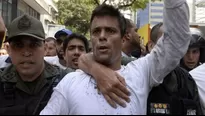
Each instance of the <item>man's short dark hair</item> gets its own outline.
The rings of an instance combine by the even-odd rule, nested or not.
[[[103,5],[100,5],[97,7],[95,9],[92,13],[92,14],[91,18],[90,23],[92,23],[93,19],[98,16],[107,16],[116,17],[118,19],[120,31],[121,33],[121,37],[123,37],[125,35],[126,31],[126,22],[124,17],[120,12],[119,10],[110,5],[105,4],[101,4]]]
[[[71,34],[70,36],[66,37],[63,43],[63,51],[65,52],[67,48],[68,43],[72,40],[74,39],[78,39],[82,41],[83,41],[83,44],[84,42],[86,52],[90,51],[89,50],[89,44],[87,38],[85,36],[75,33]]]
[[[132,21],[131,20],[126,18],[126,30],[132,28],[133,28]]]
[[[156,24],[151,30],[150,35],[150,40],[151,38],[152,42],[157,43],[157,41],[159,38],[158,37],[159,31],[161,27],[163,24],[161,21],[160,23]]]
[[[56,43],[56,39],[53,37],[49,37],[45,39],[45,42],[55,41],[53,42]]]

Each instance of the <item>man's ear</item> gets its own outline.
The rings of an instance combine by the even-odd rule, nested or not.
[[[130,40],[131,36],[132,35],[128,32],[127,31],[124,37],[125,40]]]
[[[155,44],[153,41],[150,41],[148,45],[149,52],[152,52],[150,51],[154,48]]]

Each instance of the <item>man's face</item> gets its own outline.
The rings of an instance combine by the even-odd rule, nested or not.
[[[163,32],[163,27],[161,26],[158,33],[156,43],[155,43],[151,41],[151,42],[149,46],[150,46],[150,53],[151,51],[157,43],[158,41],[162,36],[164,31]]]
[[[56,48],[57,50],[56,45],[54,41],[47,41],[49,42],[45,42],[46,46],[46,56],[56,56],[56,50],[57,52]]]
[[[62,35],[58,38],[57,39],[56,44],[57,42],[56,46],[57,50],[57,54],[59,58],[59,59],[63,60],[64,59],[63,54],[64,56],[63,47],[63,43],[64,39],[68,36],[64,35]]]
[[[82,40],[77,39],[73,38],[75,39],[70,40],[68,44],[67,43],[67,47],[66,49],[64,58],[67,64],[67,68],[68,67],[75,69],[78,69],[78,60],[81,55],[86,53],[85,45]]]
[[[9,53],[9,55],[12,61],[12,65],[13,64],[20,75],[29,76],[34,75],[38,73],[39,73],[39,68],[40,70],[43,66],[44,62],[44,53],[45,51],[44,42],[35,38],[27,36],[23,36],[16,38],[10,42],[9,49],[8,47]]]
[[[4,49],[0,49],[0,56],[3,55],[7,55],[7,51]]]
[[[115,60],[119,60],[121,56],[122,40],[121,34],[120,31],[118,19],[114,17],[108,16],[97,16],[99,17],[95,17],[91,25],[91,42],[92,40],[94,58],[99,62],[103,64],[110,65],[114,64],[117,61]]]
[[[200,56],[200,49],[198,48],[189,48],[186,54],[183,58],[184,63],[188,68],[192,69],[196,67],[198,65]]]
[[[140,37],[138,33],[138,30],[135,24],[132,22],[132,27],[129,31],[130,37],[130,43],[134,46],[139,47],[140,45]]]

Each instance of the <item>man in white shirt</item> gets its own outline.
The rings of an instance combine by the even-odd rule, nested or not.
[[[165,4],[164,15],[164,27],[165,29],[164,34],[150,54],[144,57],[134,61],[130,63],[125,67],[121,66],[121,57],[122,39],[125,33],[125,22],[119,11],[111,6],[107,5],[101,5],[96,8],[93,12],[91,19],[91,39],[93,46],[93,58],[98,62],[109,67],[117,72],[123,76],[131,93],[130,100],[131,98],[131,102],[125,105],[126,108],[120,107],[113,108],[107,103],[105,99],[109,99],[108,96],[99,95],[96,89],[96,84],[97,80],[92,79],[90,75],[88,75],[80,70],[70,74],[66,75],[63,79],[57,86],[54,91],[48,104],[41,113],[41,115],[46,114],[53,114],[58,115],[67,114],[71,115],[80,114],[111,114],[115,115],[122,114],[146,114],[147,97],[151,88],[161,83],[166,75],[170,72],[178,65],[180,60],[185,54],[188,48],[191,37],[189,33],[189,17],[188,6],[185,0],[164,0]],[[94,66],[97,64],[93,63],[90,65]],[[114,94],[111,96],[115,97],[118,95]],[[120,101],[117,98],[116,101]]]
[[[199,93],[199,95],[201,102],[202,110],[205,115],[205,64],[203,64],[201,65],[189,72],[191,74],[195,81],[197,85]]]

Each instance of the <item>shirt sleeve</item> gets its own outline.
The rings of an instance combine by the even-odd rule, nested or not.
[[[41,111],[40,115],[67,115],[69,112],[67,103],[66,99],[61,92],[58,91],[58,89],[54,89],[54,91],[46,107]]]
[[[191,38],[191,36],[189,28],[189,9],[186,0],[164,0],[164,10],[163,17],[164,15],[163,27],[164,33],[157,43],[153,49],[150,54],[147,55],[143,58],[139,60],[134,61],[134,65],[139,65],[135,67],[141,67],[140,69],[136,69],[141,71],[140,73],[145,76],[146,80],[148,80],[148,85],[150,86],[150,90],[153,86],[156,86],[162,82],[166,75],[176,68],[179,63],[181,58],[184,56],[187,51]]]
[[[205,64],[202,64],[202,65],[198,67],[191,71],[190,72],[190,73],[195,81],[197,85],[198,89],[199,95],[200,100],[203,112],[204,115],[205,113],[205,88],[204,90],[205,86],[205,76],[204,78],[205,72]]]

